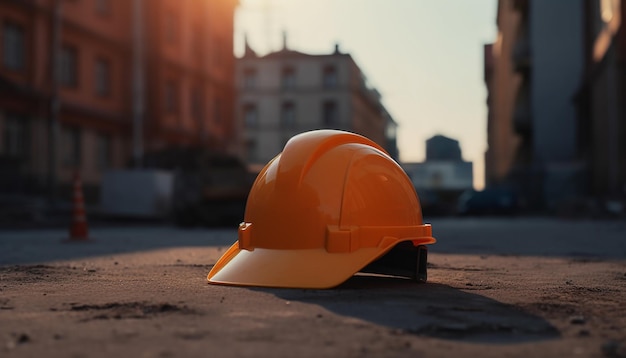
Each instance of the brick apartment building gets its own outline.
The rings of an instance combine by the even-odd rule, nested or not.
[[[3,189],[44,194],[50,182],[67,187],[75,170],[80,170],[86,187],[95,193],[104,169],[128,167],[133,157],[133,118],[142,118],[141,149],[146,152],[173,146],[203,145],[222,152],[235,151],[233,111],[234,95],[233,19],[238,0],[205,1],[177,0],[7,0],[0,2],[0,168]],[[53,108],[54,98],[58,98],[57,132],[55,149],[56,165],[51,168],[50,118],[55,118]],[[56,82],[53,70],[53,53],[58,53]]]

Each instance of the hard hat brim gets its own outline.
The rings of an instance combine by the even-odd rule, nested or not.
[[[239,243],[235,242],[213,267],[207,278],[209,282],[215,284],[268,287],[321,289],[334,287],[344,282],[367,265],[389,251],[391,247],[383,249],[379,247],[363,248],[351,253],[328,253],[324,248],[316,249],[279,250],[256,248],[252,250],[244,250],[239,248]]]

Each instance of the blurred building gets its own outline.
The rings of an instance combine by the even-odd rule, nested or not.
[[[345,130],[366,136],[385,148],[397,161],[396,124],[381,102],[381,94],[369,86],[364,74],[349,54],[341,53],[337,45],[333,53],[318,55],[307,54],[292,50],[287,47],[285,34],[283,49],[260,57],[246,44],[245,54],[237,60],[236,78],[238,89],[236,113],[243,127],[242,141],[244,150],[243,156],[250,163],[264,164],[280,152],[290,137],[305,131],[326,128]]]
[[[560,0],[550,1],[528,0],[499,0],[498,5],[498,37],[492,48],[492,57],[486,56],[486,61],[490,61],[488,77],[489,100],[488,137],[489,147],[486,157],[487,186],[502,184],[512,185],[520,191],[530,207],[539,208],[553,208],[561,202],[580,195],[584,192],[584,162],[579,154],[579,133],[576,109],[573,99],[579,88],[583,72],[583,0]]]
[[[499,0],[498,5],[498,38],[493,45],[485,47],[485,79],[489,93],[488,136],[489,148],[486,154],[487,186],[507,185],[517,189],[531,209],[557,209],[579,204],[584,197],[609,202],[618,202],[626,197],[626,108],[621,100],[626,94],[626,34],[622,20],[626,12],[626,3],[621,0],[564,0],[554,1],[524,0]],[[511,165],[504,165],[496,158],[512,148]],[[612,211],[623,210],[612,206]]]
[[[398,125],[392,117],[383,106],[383,117],[386,124],[385,133],[385,144],[383,146],[394,160],[399,161],[399,151],[397,143],[397,135]]]
[[[519,139],[513,127],[513,118],[515,98],[522,77],[514,70],[512,54],[515,36],[520,19],[520,15],[515,9],[511,0],[501,0],[498,2],[497,17],[498,36],[494,44],[485,46],[484,50],[485,70],[485,80],[488,91],[487,103],[488,107],[487,134],[488,148],[485,154],[485,183],[487,187],[499,185],[507,180],[513,166],[516,153],[519,143]]]
[[[473,163],[464,161],[458,141],[441,135],[436,135],[426,141],[426,161],[419,163],[403,163],[402,167],[410,178],[420,198],[424,211],[428,213],[447,214],[453,213],[458,197],[465,191],[473,188]]]
[[[403,163],[402,165],[418,191],[425,189],[432,190],[455,191],[461,192],[473,188],[473,162],[442,160],[436,160],[434,161],[427,161],[420,163]]]
[[[426,141],[426,161],[461,161],[462,158],[460,146],[458,141],[441,135],[436,135]]]
[[[147,103],[146,118],[147,150],[156,149],[174,144],[183,145],[203,145],[220,152],[237,152],[235,138],[234,106],[235,92],[234,79],[235,61],[233,53],[233,29],[234,12],[239,0],[202,1],[192,0],[143,0],[146,23],[146,85]]]
[[[220,151],[235,150],[233,117],[234,89],[233,18],[237,0],[210,1],[180,0],[138,0],[140,12],[132,10],[136,1],[120,0],[24,0],[0,2],[0,149],[0,162],[4,179],[10,176],[26,191],[43,192],[49,183],[58,183],[60,187],[68,187],[72,172],[77,169],[81,172],[88,192],[95,193],[104,169],[124,167],[131,162],[133,148],[138,148],[133,141],[133,118],[141,120],[143,129],[137,138],[143,141],[139,148],[146,152],[172,146],[205,145]],[[53,69],[53,58],[58,59],[55,78]],[[58,136],[51,136],[51,129],[58,126]],[[49,166],[54,158],[57,165]]]
[[[579,155],[586,161],[589,186],[589,194],[605,200],[623,200],[626,196],[626,105],[623,100],[626,96],[626,31],[625,27],[626,11],[626,2],[618,0],[601,1],[597,0],[585,0],[584,4],[585,24],[585,63],[584,80],[576,97],[579,110]]]

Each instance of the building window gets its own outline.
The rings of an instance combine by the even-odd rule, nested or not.
[[[97,13],[101,15],[109,15],[111,11],[110,0],[95,0],[95,5],[96,13]]]
[[[194,30],[190,32],[190,40],[192,55],[197,58],[201,58],[203,51],[204,47],[202,43],[202,39],[201,35],[204,30],[201,23],[195,23],[193,28]]]
[[[80,129],[76,127],[64,127],[62,131],[62,160],[64,165],[68,167],[72,167],[77,168],[80,166],[81,158],[81,142]]]
[[[203,115],[202,96],[201,91],[197,88],[192,90],[191,99],[191,104],[190,102],[191,108],[191,113],[193,118],[197,120],[201,120]]]
[[[283,128],[293,128],[296,123],[296,119],[295,106],[293,102],[286,102],[282,104],[281,113],[281,124]]]
[[[282,71],[282,76],[281,85],[283,89],[293,89],[295,86],[295,70],[291,67],[284,67]]]
[[[165,22],[165,34],[167,42],[174,44],[178,41],[179,23],[177,15],[171,12],[167,12]]]
[[[112,157],[111,152],[112,148],[111,141],[111,136],[104,134],[99,134],[97,141],[97,160],[98,166],[100,170],[105,170],[111,167]]]
[[[336,102],[332,101],[327,101],[323,103],[322,114],[322,122],[324,126],[337,126],[339,121],[338,114],[338,110]]]
[[[326,88],[336,88],[338,84],[338,78],[337,71],[335,66],[325,66],[323,70],[323,87]]]
[[[223,113],[222,102],[220,98],[215,98],[214,101],[214,122],[218,124],[222,122],[223,117]]]
[[[68,46],[61,47],[59,62],[60,67],[59,80],[61,85],[69,87],[76,87],[78,83],[77,69],[78,57],[76,48]]]
[[[104,59],[97,59],[95,63],[95,91],[98,96],[108,96],[110,93],[110,80],[111,74],[110,65],[108,61]]]
[[[244,105],[243,110],[244,124],[246,128],[256,128],[258,125],[258,113],[257,106],[254,104],[248,104]]]
[[[178,110],[178,88],[177,84],[173,81],[168,81],[165,86],[165,99],[164,103],[165,105],[165,109],[167,113],[176,113]]]
[[[5,67],[12,70],[22,70],[25,65],[25,30],[20,25],[8,22],[3,25],[3,62]]]
[[[246,143],[246,151],[247,161],[250,162],[254,163],[254,162],[258,161],[258,146],[257,142],[253,139],[249,139]]]
[[[226,53],[225,48],[226,43],[219,37],[214,38],[214,45],[212,49],[214,64],[219,66],[223,64],[223,54]]]
[[[244,71],[243,81],[243,85],[244,89],[252,89],[256,87],[257,77],[257,73],[256,69],[252,68],[246,68]]]
[[[26,120],[23,118],[15,116],[7,115],[4,125],[4,153],[9,156],[24,159],[28,158],[29,150],[29,139],[28,126]]]

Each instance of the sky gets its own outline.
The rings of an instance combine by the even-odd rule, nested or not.
[[[289,49],[314,54],[332,53],[337,42],[342,52],[350,54],[366,76],[369,83],[381,93],[383,103],[398,125],[398,142],[401,162],[417,162],[425,160],[425,141],[434,135],[441,134],[459,140],[465,161],[474,162],[474,187],[480,190],[484,185],[484,153],[487,148],[486,140],[487,98],[483,69],[483,45],[495,41],[497,0],[247,0],[241,0],[235,19],[235,56],[241,56],[244,48],[244,34],[253,49],[261,55],[281,49],[283,30],[287,33]]]

